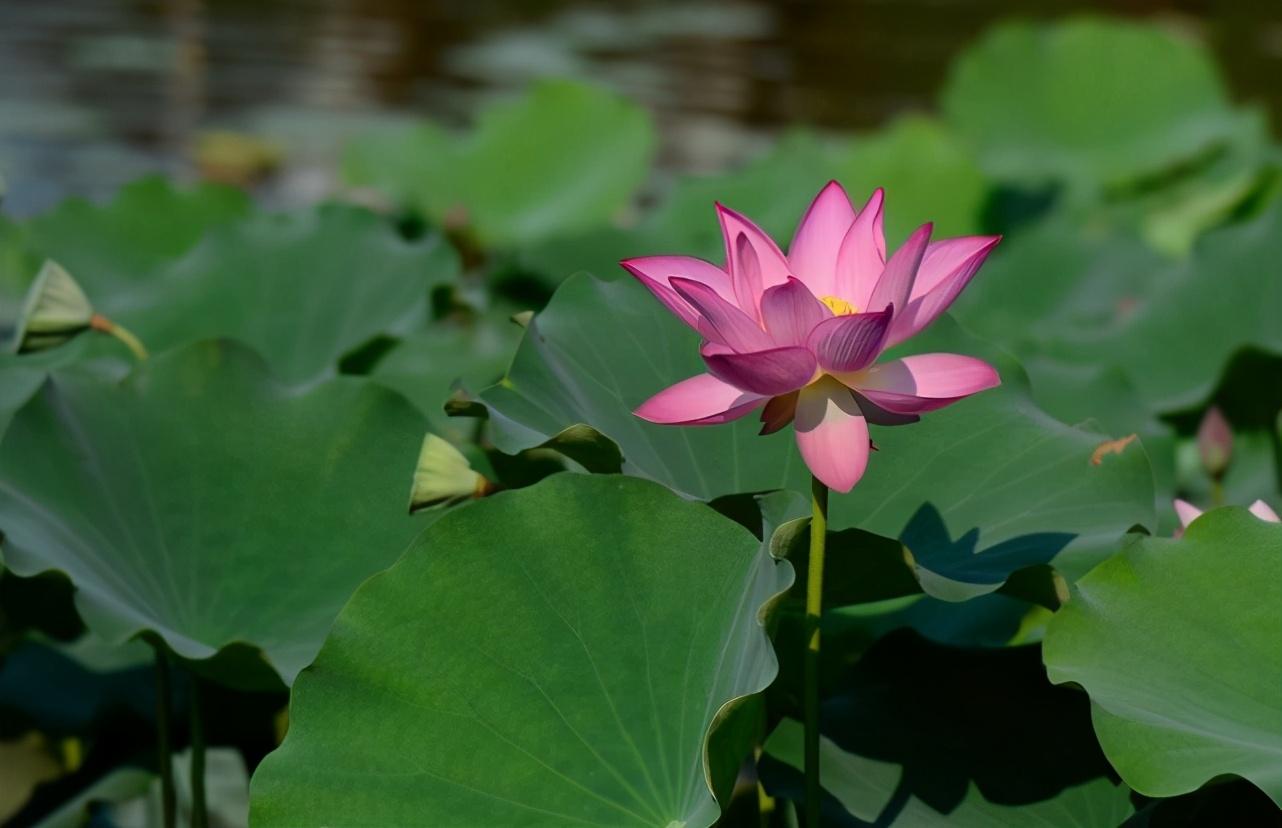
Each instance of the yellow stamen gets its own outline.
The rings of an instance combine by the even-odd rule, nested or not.
[[[852,315],[857,313],[857,309],[854,305],[847,301],[838,297],[829,295],[821,298],[820,301],[830,309],[837,316]]]

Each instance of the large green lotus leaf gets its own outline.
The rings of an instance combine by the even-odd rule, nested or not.
[[[1094,726],[1108,759],[1129,785],[1147,796],[1169,796],[1187,792],[1222,774],[1237,774],[1253,782],[1282,805],[1282,580],[1282,526],[1259,520],[1240,507],[1212,511],[1192,523],[1181,539],[1139,538],[1079,581],[1073,598],[1053,618],[1046,631],[1044,657],[1051,681],[1079,683],[1091,695]]]
[[[392,184],[391,194],[427,211],[436,221],[465,221],[483,243],[502,245],[523,243],[604,224],[624,206],[647,176],[655,132],[643,109],[595,87],[563,81],[546,81],[534,86],[525,97],[491,106],[481,111],[474,131],[454,142],[432,125],[413,127],[410,132],[372,137],[370,145],[356,144],[349,152],[345,170],[354,184]]]
[[[1282,314],[1282,283],[1274,277],[1282,248],[1282,204],[1276,204],[1255,218],[1208,233],[1184,263],[1165,262],[1134,239],[1099,228],[1080,228],[1059,217],[1005,242],[955,307],[958,318],[978,333],[1008,347],[1036,367],[1034,356],[1091,367],[1114,366],[1122,370],[1149,412],[1166,413],[1198,405],[1208,397],[1236,352],[1249,347],[1282,354],[1282,329],[1275,323]],[[1104,410],[1117,404],[1102,397],[1092,404]],[[1205,336],[1190,336],[1191,331],[1210,332]],[[1041,380],[1033,370],[1034,389]]]
[[[873,428],[878,449],[863,480],[851,494],[833,497],[832,528],[858,527],[890,538],[903,538],[920,564],[956,583],[955,598],[996,589],[1013,570],[1054,560],[1074,577],[1099,561],[1130,526],[1153,522],[1153,482],[1147,459],[1138,443],[1093,465],[1092,454],[1107,437],[1093,431],[1066,426],[1043,413],[1029,399],[1020,370],[999,352],[967,335],[947,319],[913,342],[920,351],[951,351],[986,356],[1001,368],[1006,384],[901,428]],[[534,317],[505,379],[480,395],[490,414],[492,439],[509,454],[542,444],[575,423],[586,423],[615,441],[623,452],[625,473],[653,479],[677,491],[700,499],[780,488],[808,492],[809,480],[790,429],[768,437],[757,437],[759,425],[752,416],[726,426],[682,428],[645,423],[630,412],[648,396],[704,369],[697,353],[698,337],[632,281],[606,282],[578,274],[560,288],[545,311]]]
[[[1210,56],[1195,43],[1156,27],[1115,20],[1080,18],[1052,24],[1021,22],[998,26],[957,60],[941,98],[948,122],[977,147],[985,170],[1000,179],[1033,185],[1052,179],[1091,189],[1160,173],[1232,141],[1237,135],[1262,129],[1258,113],[1233,110]]]
[[[1154,410],[1165,412],[1197,405],[1207,398],[1237,350],[1252,348],[1282,355],[1282,280],[1277,279],[1277,263],[1282,255],[1282,203],[1277,203],[1250,221],[1227,226],[1206,235],[1179,269],[1166,281],[1158,282],[1122,328],[1089,341],[1066,343],[1060,347],[1060,355],[1070,354],[1080,360],[1101,362],[1111,360],[1122,366]],[[1191,336],[1192,331],[1208,332],[1206,336]]]
[[[361,580],[393,561],[421,526],[404,514],[412,462],[427,426],[402,397],[362,381],[339,378],[298,392],[272,378],[259,357],[233,343],[204,342],[151,359],[119,384],[76,372],[60,372],[14,418],[0,448],[0,525],[5,531],[4,563],[21,576],[58,568],[75,583],[77,606],[89,627],[109,641],[120,642],[145,631],[159,635],[180,657],[206,660],[230,644],[257,646],[287,683],[313,657],[338,610]]]
[[[380,334],[400,332],[423,320],[431,287],[453,281],[459,269],[457,254],[438,235],[407,242],[379,217],[363,209],[332,205],[283,214],[262,214],[212,232],[200,246],[161,273],[162,284],[140,298],[140,306],[120,310],[112,316],[132,329],[155,351],[214,336],[228,336],[254,346],[280,378],[292,381],[310,380],[336,372],[339,358]]]
[[[112,201],[99,205],[80,199],[68,199],[51,212],[32,219],[27,225],[31,247],[43,257],[55,259],[75,277],[98,307],[106,311],[117,309],[117,293],[146,284],[158,267],[190,250],[209,229],[246,215],[251,205],[246,194],[233,188],[207,184],[188,190],[176,189],[162,177],[144,178],[121,189]]]
[[[932,642],[906,629],[887,634],[855,659],[824,644],[830,662],[849,665],[822,702],[821,717],[826,752],[821,763],[824,787],[835,799],[827,804],[865,821],[888,825],[1034,825],[1038,815],[1066,814],[1089,802],[1113,804],[1105,812],[1116,817],[1082,823],[1053,820],[1048,824],[1116,826],[1131,812],[1126,792],[1108,782],[1109,767],[1091,729],[1089,700],[1081,692],[1048,683],[1038,647],[956,647]],[[801,791],[802,727],[786,718],[768,739],[763,776],[771,792],[792,798]],[[1091,791],[1102,780],[1108,787]]]
[[[427,530],[394,567],[363,585],[340,615],[313,668],[304,672],[293,690],[290,731],[281,747],[261,764],[252,782],[253,822],[258,825],[353,824],[461,826],[496,825],[709,826],[719,815],[705,772],[705,742],[709,729],[732,700],[760,691],[775,677],[776,661],[762,626],[764,607],[791,584],[792,567],[774,561],[748,531],[703,505],[683,500],[653,483],[619,476],[560,474],[529,488],[503,493],[449,513]]]

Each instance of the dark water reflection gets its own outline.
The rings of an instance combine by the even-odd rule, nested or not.
[[[446,120],[461,121],[478,101],[547,74],[594,78],[647,104],[658,119],[663,137],[660,162],[669,170],[713,169],[751,152],[784,124],[805,123],[827,128],[869,127],[896,113],[929,106],[955,53],[993,21],[1013,14],[1051,16],[1090,8],[1158,18],[1201,35],[1215,49],[1237,97],[1268,104],[1276,124],[1282,115],[1282,5],[1273,0],[1129,0],[1122,2],[983,0],[767,0],[591,3],[566,0],[172,0],[168,2],[111,2],[107,0],[0,0],[0,171],[9,183],[6,212],[27,213],[44,208],[68,193],[102,195],[142,172],[157,170],[190,175],[194,141],[204,131],[224,128],[272,138],[286,150],[287,163],[269,195],[288,202],[319,196],[331,187],[335,155],[345,136],[372,123],[424,112]]]

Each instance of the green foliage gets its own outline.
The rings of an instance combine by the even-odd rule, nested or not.
[[[792,129],[732,171],[651,176],[656,132],[643,108],[595,87],[557,80],[484,108],[464,133],[428,121],[358,138],[347,148],[342,175],[379,211],[332,203],[271,213],[232,189],[141,180],[101,205],[75,199],[31,220],[0,219],[0,337],[10,342],[36,273],[50,259],[84,290],[36,294],[35,353],[0,353],[0,740],[26,734],[62,776],[35,792],[15,823],[109,821],[157,811],[155,670],[149,644],[176,658],[169,701],[178,715],[203,697],[211,745],[236,745],[253,774],[253,816],[262,825],[332,824],[762,826],[754,773],[777,802],[773,825],[786,824],[802,797],[801,693],[811,626],[800,609],[809,581],[809,477],[790,431],[759,437],[755,418],[703,429],[649,425],[631,412],[652,394],[703,370],[698,337],[617,266],[621,257],[676,254],[724,259],[714,201],[752,216],[785,248],[815,191],[837,178],[857,203],[884,186],[889,245],[929,220],[938,238],[987,232],[1005,237],[953,310],[891,356],[939,351],[976,355],[999,368],[1003,385],[902,427],[872,427],[876,451],[854,491],[831,499],[822,630],[823,783],[828,824],[918,826],[1270,824],[1282,799],[1281,529],[1235,509],[1213,510],[1173,541],[1175,495],[1202,506],[1282,501],[1282,217],[1277,152],[1256,112],[1233,107],[1209,58],[1192,40],[1142,23],[1089,19],[999,25],[957,58],[938,114],[911,114],[854,136]],[[1212,403],[1234,431],[1231,463],[1209,470],[1197,458],[1194,432]],[[154,356],[137,362],[92,312],[137,333]],[[227,753],[228,802],[243,821],[245,784],[238,757]],[[170,750],[183,762],[191,728],[176,720]]]
[[[15,417],[0,449],[0,522],[5,532],[4,563],[20,575],[57,567],[75,582],[77,606],[91,629],[107,640],[121,642],[140,632],[154,633],[185,659],[208,659],[234,642],[258,648],[287,682],[311,660],[339,608],[364,577],[393,561],[419,528],[403,514],[413,460],[425,426],[421,418],[400,397],[360,382],[337,379],[298,393],[271,377],[260,359],[240,346],[209,341],[157,357],[118,384],[76,372],[61,372]]]
[[[292,701],[290,734],[255,776],[252,803],[256,825],[292,825],[302,822],[562,825],[570,823],[653,826],[710,826],[719,816],[704,763],[707,732],[734,699],[763,690],[775,674],[775,659],[761,624],[763,608],[791,582],[791,568],[772,559],[749,533],[702,505],[688,503],[652,483],[614,476],[559,475],[528,489],[494,497],[449,514],[431,527],[394,567],[362,586],[341,615],[314,667],[300,676]]]
[[[1148,796],[1170,796],[1187,792],[1224,773],[1244,776],[1282,805],[1282,693],[1282,624],[1277,624],[1282,597],[1282,526],[1260,520],[1239,508],[1215,510],[1194,522],[1180,540],[1139,538],[1077,583],[1072,600],[1049,622],[1044,656],[1051,680],[1078,684],[1090,692],[1095,728],[1107,757],[1128,784]]]
[[[977,147],[985,170],[997,179],[1033,185],[1053,181],[1092,188],[1129,183],[1143,176],[1158,174],[1223,146],[1241,133],[1263,129],[1258,114],[1233,110],[1211,59],[1196,43],[1151,26],[1085,17],[1057,24],[1015,23],[998,26],[957,60],[941,98],[948,122]]]
[[[534,241],[554,234],[574,232],[605,223],[624,206],[647,175],[654,142],[653,128],[642,109],[595,88],[563,82],[543,82],[522,99],[497,104],[483,111],[471,133],[456,140],[432,124],[419,125],[403,133],[375,137],[371,144],[356,143],[349,151],[345,172],[352,183],[388,187],[392,196],[422,210],[435,221],[458,223],[469,228],[482,243],[504,245]]]

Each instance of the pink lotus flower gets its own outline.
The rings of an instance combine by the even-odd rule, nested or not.
[[[622,262],[666,307],[705,337],[700,350],[708,371],[661,391],[634,412],[650,422],[680,425],[708,425],[729,422],[762,407],[763,435],[794,423],[800,453],[815,477],[832,489],[848,492],[864,474],[870,451],[868,424],[901,424],[1000,383],[997,371],[980,359],[948,353],[921,354],[875,364],[881,352],[921,331],[947,308],[975,274],[1000,237],[963,237],[930,243],[931,225],[922,226],[887,260],[883,229],[883,192],[879,188],[858,212],[835,180],[824,187],[802,218],[786,256],[763,231],[742,215],[717,204],[726,247],[726,268],[684,255],[633,258]]]
[[[1181,524],[1180,529],[1176,531],[1175,536],[1179,538],[1191,523],[1203,514],[1203,510],[1181,499],[1174,499],[1174,507]],[[1262,499],[1257,499],[1249,508],[1250,512],[1258,518],[1264,521],[1278,523],[1282,521],[1274,510]]]

